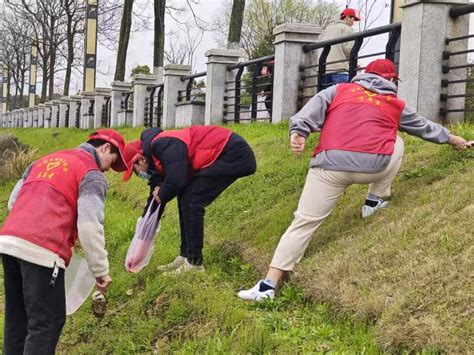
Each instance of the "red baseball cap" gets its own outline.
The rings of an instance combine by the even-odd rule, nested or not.
[[[111,165],[111,166],[114,171],[121,172],[128,170],[128,166],[124,157],[124,151],[125,143],[124,139],[122,135],[116,131],[112,129],[98,129],[98,130],[89,135],[89,140],[100,139],[110,143],[118,149],[119,155],[117,161]]]
[[[387,59],[378,59],[373,61],[368,64],[365,70],[366,73],[371,73],[376,74],[388,80],[393,78],[399,80],[395,65],[391,60]]]
[[[341,20],[348,16],[352,16],[353,17],[355,21],[360,21],[360,17],[356,14],[359,12],[352,8],[346,8],[341,12],[340,17]]]
[[[140,140],[136,140],[131,142],[127,144],[126,145],[124,150],[125,160],[128,166],[128,168],[124,174],[123,177],[123,181],[128,181],[130,178],[133,172],[133,167],[135,162],[142,156],[143,156],[142,143]]]

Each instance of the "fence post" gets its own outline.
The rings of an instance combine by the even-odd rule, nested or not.
[[[27,128],[28,126],[28,108],[24,108],[22,109],[21,110],[22,114],[21,118],[21,122],[20,127]]]
[[[34,106],[33,107],[33,111],[32,115],[33,121],[33,126],[34,128],[38,128],[39,127],[38,122],[38,106],[36,105]]]
[[[233,49],[211,49],[206,52],[205,56],[208,58],[207,63],[206,94],[205,117],[205,125],[222,124],[224,117],[224,97],[226,93],[227,66],[233,64],[238,63],[242,54],[239,50]]]
[[[78,107],[81,102],[82,96],[78,95],[71,95],[70,97],[69,110],[69,117],[68,128],[72,128],[76,127],[76,112],[77,114]]]
[[[38,103],[38,127],[43,128],[45,128],[44,113],[45,109],[45,105],[44,103],[40,103],[39,105]]]
[[[33,107],[29,107],[27,113],[27,122],[26,127],[29,128],[33,128]]]
[[[68,107],[68,106],[70,103],[70,98],[66,96],[60,98],[59,111],[59,127],[62,128],[66,127],[66,114]]]
[[[154,85],[157,80],[156,76],[144,74],[138,74],[134,76],[132,83],[133,87],[133,127],[142,126],[144,125],[145,108],[145,104],[146,98],[148,94],[147,87]]]
[[[164,66],[163,80],[164,84],[163,101],[162,128],[175,128],[176,124],[175,116],[176,110],[176,106],[178,95],[178,90],[185,90],[187,82],[185,81],[181,81],[180,76],[189,75],[191,71],[191,66],[185,65],[170,64]]]
[[[273,32],[275,39],[275,57],[274,72],[272,118],[272,123],[278,123],[296,113],[298,101],[298,87],[300,74],[299,69],[304,59],[304,54],[302,48],[305,44],[316,42],[319,36],[322,31],[321,27],[307,24],[294,24],[293,23],[276,26]]]
[[[122,94],[131,90],[132,88],[132,83],[115,81],[112,83],[111,94],[110,92],[111,98],[111,127],[116,127],[125,123],[119,121],[119,111],[121,110]]]
[[[110,96],[111,90],[112,89],[106,88],[95,88],[95,94],[94,115],[94,128],[97,128],[102,126],[102,118],[103,106],[105,102],[105,98],[106,96]]]
[[[406,101],[408,105],[427,118],[434,121],[440,121],[440,113],[441,103],[440,99],[441,89],[441,81],[444,77],[442,69],[443,62],[442,55],[445,48],[445,38],[454,35],[464,35],[469,33],[469,16],[463,16],[455,21],[449,15],[449,9],[456,4],[468,3],[468,1],[450,0],[444,1],[426,0],[424,1],[413,1],[403,6],[403,13],[400,52],[400,58],[399,75],[401,80],[398,91],[400,97]],[[466,78],[466,69],[460,69],[449,75],[452,79],[457,78]],[[462,48],[467,49],[467,41],[460,41],[461,48],[457,47],[457,51]],[[466,64],[467,56],[460,56],[455,60],[461,60]],[[464,107],[464,100],[462,99],[462,107]]]
[[[94,111],[92,106],[92,111],[91,109],[91,105],[93,105],[94,97],[94,93],[90,92],[82,92],[81,104],[80,123],[80,128],[86,129],[93,128]]]
[[[52,115],[52,109],[53,103],[51,102],[47,102],[45,103],[44,118],[44,123],[45,121],[44,127],[47,128],[51,128],[52,126],[52,119],[51,113]]]

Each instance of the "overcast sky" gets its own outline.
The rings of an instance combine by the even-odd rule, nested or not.
[[[126,80],[130,80],[130,69],[139,65],[147,64],[152,69],[153,54],[152,56],[153,44],[153,34],[151,30],[144,32],[136,32],[131,34],[128,51]],[[97,54],[98,60],[97,87],[110,87],[113,77],[116,58],[116,52],[110,51],[99,45]],[[218,47],[214,39],[215,34],[207,31],[196,53],[195,59],[194,72],[206,71],[206,59],[204,54],[209,49]],[[225,0],[199,0],[199,4],[194,7],[197,15],[205,21],[212,23],[213,19],[217,16],[221,7]],[[379,9],[383,9],[382,14],[375,24],[371,27],[378,27],[389,23],[390,7],[383,8],[385,4],[390,4],[391,0],[377,0],[376,5],[377,9],[373,12],[378,12]],[[386,43],[386,35],[378,36],[372,40],[363,48],[363,52],[368,53],[378,51],[383,51]],[[82,78],[74,77],[71,86],[71,94],[82,90]],[[177,27],[167,15],[166,22],[166,31]],[[341,10],[345,7],[347,1],[343,0],[335,0]],[[356,7],[357,0],[349,1],[351,7]],[[187,0],[173,0],[177,4],[184,4]],[[149,16],[153,17],[153,9],[151,6],[149,10]],[[62,85],[58,81],[57,89],[61,91]],[[471,21],[471,33],[474,31],[473,26],[473,21]],[[39,83],[37,91],[41,91],[41,84]],[[1,4],[5,0],[0,0]],[[170,40],[165,38],[165,42]],[[473,47],[471,42],[469,47]],[[329,0],[325,2],[334,2]]]
[[[127,81],[129,77],[130,70],[138,65],[148,64],[152,69],[153,56],[152,52],[153,48],[153,33],[149,30],[148,32],[134,33],[131,36],[128,52],[127,61]],[[116,57],[116,54],[100,46],[97,54],[100,65],[99,69],[100,73],[97,73],[97,87],[109,87],[113,79],[113,75]],[[218,47],[214,39],[215,34],[211,32],[206,33],[202,42],[197,51],[195,60],[194,71],[198,72],[206,70],[206,64],[205,52],[209,49]],[[208,22],[212,22],[222,6],[223,0],[200,0],[200,4],[194,7],[199,17]],[[374,27],[389,24],[390,8],[385,8],[382,15],[378,20]],[[171,19],[167,18],[165,23],[167,31],[176,26]],[[366,49],[377,48],[382,42],[374,40]],[[377,0],[377,7],[382,8],[385,3],[389,3],[391,1]],[[345,6],[346,0],[342,1],[335,1],[342,10]],[[76,83],[77,89],[81,89],[82,81]],[[185,0],[175,0],[176,3],[183,2]],[[352,1],[352,6],[356,5],[357,1]],[[104,72],[109,72],[109,75],[105,75]],[[325,2],[333,2],[329,0]]]

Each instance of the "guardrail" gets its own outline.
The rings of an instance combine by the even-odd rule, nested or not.
[[[178,90],[178,97],[177,102],[183,102],[185,101],[190,102],[198,101],[205,102],[206,97],[205,92],[205,85],[201,86],[197,85],[195,79],[199,78],[206,77],[207,72],[201,72],[190,75],[186,75],[181,77],[181,81],[187,81],[186,90]]]
[[[392,24],[344,36],[338,38],[304,45],[303,52],[308,53],[315,50],[321,50],[317,64],[304,66],[300,66],[300,83],[298,93],[298,99],[299,107],[302,107],[306,101],[316,93],[333,84],[329,79],[331,74],[343,72],[342,70],[330,71],[326,70],[327,66],[344,63],[347,68],[348,82],[359,72],[366,68],[359,65],[359,60],[364,59],[382,56],[393,61],[397,66],[399,51],[396,46],[401,34],[401,23]],[[360,55],[359,53],[364,44],[364,40],[383,34],[389,35],[384,49],[373,53]],[[332,46],[343,44],[350,42],[354,42],[348,59],[337,61],[327,62],[327,58],[330,52]]]
[[[272,115],[273,91],[273,76],[272,72],[274,55],[267,56],[236,64],[227,67],[227,73],[235,71],[234,80],[225,81],[226,86],[224,100],[224,122],[233,122],[266,120],[271,121]],[[262,67],[267,67],[269,72],[262,74]],[[243,77],[245,69],[247,71],[248,77]]]

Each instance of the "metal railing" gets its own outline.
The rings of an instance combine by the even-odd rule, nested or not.
[[[75,115],[75,126],[76,128],[80,128],[80,115],[82,102],[80,100],[77,104]]]
[[[70,108],[70,104],[68,104],[70,103],[66,104],[65,117],[65,128],[69,128],[69,120]]]
[[[274,55],[267,56],[228,66],[226,71],[231,73],[236,72],[232,80],[225,82],[224,111],[224,122],[233,122],[238,123],[242,121],[249,121],[272,120],[273,88],[273,77],[272,72]],[[262,67],[267,67],[267,74],[262,74]]]
[[[111,125],[111,98],[110,96],[106,96],[105,98],[104,96],[104,103],[102,107],[101,118],[101,123],[102,127],[110,127]]]
[[[144,125],[147,127],[161,127],[162,122],[163,104],[163,96],[164,86],[165,85],[161,84],[148,87],[149,94],[145,101],[145,110]]]
[[[300,66],[300,83],[298,93],[298,106],[302,107],[307,100],[323,89],[334,84],[332,75],[345,73],[348,82],[359,72],[366,68],[359,65],[359,60],[383,56],[398,65],[399,51],[397,47],[401,32],[401,22],[388,25],[379,27],[329,40],[303,45],[303,52],[308,53],[315,50],[321,50],[317,64]],[[388,38],[384,49],[373,53],[361,54],[360,52],[364,45],[364,41],[380,35],[388,34]],[[345,44],[353,42],[352,48],[349,57],[345,60],[326,62],[332,46]],[[335,67],[338,69],[327,70],[327,68]]]
[[[447,77],[450,73],[451,78],[443,78],[441,81],[441,90],[440,99],[441,103],[440,114],[443,122],[447,122],[450,114],[454,114],[463,115],[464,121],[470,122],[474,122],[474,63],[469,63],[467,57],[468,53],[474,53],[474,49],[456,50],[451,47],[461,44],[461,48],[467,48],[467,45],[463,45],[463,41],[467,41],[472,38],[474,38],[474,34],[467,35],[449,38],[445,40],[446,47],[442,54],[443,64],[441,70]],[[458,6],[450,9],[449,13],[452,18],[457,18],[474,12],[474,3],[468,5]]]
[[[122,94],[121,105],[121,109],[124,110],[129,111],[133,111],[133,91],[127,91],[129,92],[125,92]]]
[[[207,72],[201,72],[190,75],[186,75],[181,77],[181,81],[187,81],[186,90],[178,90],[178,102],[194,102],[198,101],[201,102],[205,102],[206,96],[205,92],[206,86],[199,83],[196,83],[195,79],[199,78],[206,77]]]
[[[59,128],[60,114],[60,107],[58,104],[57,108],[55,120],[55,127],[58,128]]]

